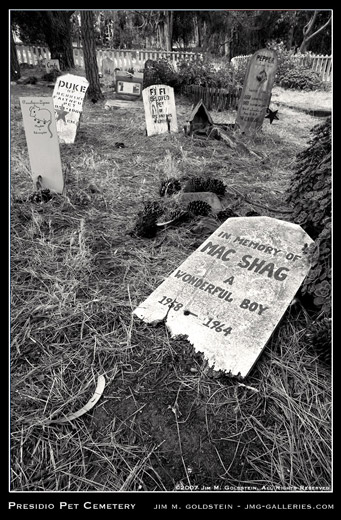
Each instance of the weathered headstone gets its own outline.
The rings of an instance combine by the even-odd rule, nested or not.
[[[142,93],[145,111],[146,127],[148,136],[170,132],[177,132],[178,130],[174,93],[174,89],[170,86],[157,84],[145,88]]]
[[[21,109],[23,117],[24,127],[30,162],[32,178],[35,186],[39,176],[41,176],[41,184],[44,189],[48,189],[62,194],[64,184],[60,153],[59,144],[54,113],[54,107],[52,98],[46,97],[22,97],[20,100]]]
[[[222,370],[233,375],[247,376],[311,267],[308,258],[303,252],[304,245],[314,242],[299,225],[267,217],[239,217],[228,219],[193,253],[142,303],[134,310],[134,314],[149,323],[165,321],[173,336],[185,335],[197,352],[202,352],[210,365],[216,370]]]
[[[83,101],[89,84],[85,77],[68,74],[58,77],[55,86],[53,93],[53,99],[55,111],[58,136],[61,143],[73,143],[75,139],[83,106]]]
[[[276,52],[270,49],[261,49],[252,56],[249,62],[240,99],[238,105],[238,109],[236,121],[236,125],[241,131],[254,130],[261,128],[270,102],[273,84],[277,67],[277,57]]]
[[[45,65],[46,73],[50,73],[51,71],[55,69],[60,70],[59,60],[57,59],[49,59],[45,61]]]
[[[111,59],[107,57],[104,57],[102,61],[102,74],[105,75],[115,75],[115,70],[116,66],[115,65],[114,60]]]

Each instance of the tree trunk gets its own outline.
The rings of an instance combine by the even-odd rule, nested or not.
[[[290,18],[290,25],[288,33],[287,43],[286,47],[288,51],[290,51],[292,47],[293,43],[294,29],[295,29],[296,21],[296,13],[294,10]]]
[[[99,79],[96,52],[95,36],[94,32],[93,17],[93,11],[81,11],[81,29],[83,48],[85,69],[86,77],[89,82],[89,86],[87,91],[87,95],[91,100],[96,101],[103,98],[103,93],[102,95]]]
[[[71,35],[71,26],[70,17],[73,11],[46,11],[41,13],[45,22],[42,25],[42,29],[45,35],[46,41],[50,50],[52,59],[59,59],[60,70],[67,70],[74,67],[73,49]]]
[[[10,74],[11,81],[15,81],[21,77],[19,62],[17,57],[16,48],[12,32],[12,30],[10,30],[10,35],[11,39],[10,44],[10,56],[11,72],[11,76]]]
[[[173,11],[164,11],[163,31],[164,39],[164,47],[167,52],[170,52],[172,49],[172,43],[173,23],[173,19],[174,15]]]

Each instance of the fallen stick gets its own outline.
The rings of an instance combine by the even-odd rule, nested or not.
[[[236,188],[232,187],[233,190],[248,203],[252,205],[256,206],[271,212],[277,213],[288,214],[292,214],[293,210],[283,210],[276,208],[272,208],[257,202],[251,201],[248,197],[237,190]]]

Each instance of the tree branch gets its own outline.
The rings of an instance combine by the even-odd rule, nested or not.
[[[317,13],[316,9],[312,17],[304,27],[303,30],[303,35],[306,36],[312,29],[312,27],[316,19]]]
[[[316,31],[314,33],[307,37],[305,41],[307,42],[308,41],[315,36],[320,32],[328,25],[331,20],[331,15],[327,22]]]

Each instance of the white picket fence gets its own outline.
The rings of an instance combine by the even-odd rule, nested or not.
[[[316,55],[308,53],[303,55],[293,55],[292,58],[298,66],[307,66],[320,75],[323,82],[332,82],[332,56],[324,55]],[[231,62],[233,66],[237,67],[246,62],[251,58],[252,54],[249,55],[245,55],[239,56],[232,58]]]
[[[165,58],[172,63],[175,69],[177,69],[177,62],[184,60],[194,60],[203,56],[199,53],[176,51],[169,52],[163,51],[137,50],[127,50],[97,49],[97,59],[99,70],[102,71],[102,63],[103,59],[109,59],[113,61],[113,68],[118,68],[121,70],[127,70],[132,68],[136,71],[144,69],[144,62],[148,59],[156,60],[161,58]],[[16,49],[19,63],[26,63],[32,65],[37,65],[44,59],[50,59],[51,55],[48,47],[26,46],[16,43]],[[84,69],[84,60],[82,48],[74,47],[73,51],[75,65]]]

